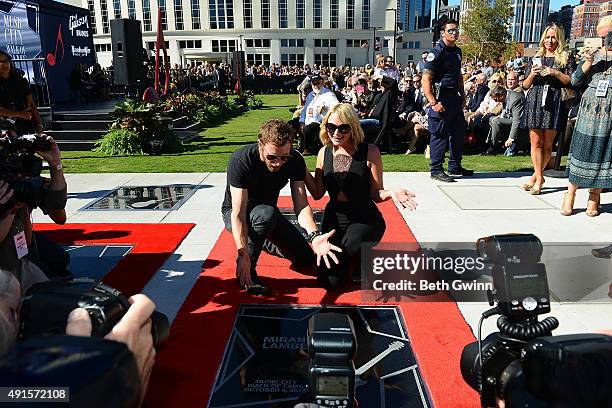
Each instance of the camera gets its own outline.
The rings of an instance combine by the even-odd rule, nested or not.
[[[68,316],[74,308],[83,308],[88,312],[92,323],[92,337],[103,338],[116,325],[126,312],[130,305],[127,298],[119,291],[93,279],[85,278],[75,278],[77,279],[55,280],[34,284],[27,292],[22,300],[19,333],[19,338],[23,340],[39,336],[60,335],[65,333]],[[169,331],[169,323],[167,317],[159,312],[153,312],[151,317],[152,323],[152,335],[155,346],[166,339]]]
[[[42,169],[42,160],[33,153],[37,151],[49,151],[51,148],[51,143],[46,139],[32,135],[27,135],[19,137],[5,136],[0,138],[0,178],[9,184],[9,188],[13,190],[13,195],[9,201],[0,207],[0,209],[7,209],[12,208],[15,202],[22,202],[27,204],[31,208],[37,207],[41,200],[43,180],[40,176]]]
[[[332,408],[353,408],[355,395],[355,369],[353,360],[357,347],[353,324],[348,315],[336,313],[318,313],[310,318],[308,328],[308,348],[310,359],[309,371],[310,397],[311,402],[316,403],[319,407]]]
[[[497,306],[484,312],[479,325],[478,341],[467,345],[463,351],[460,363],[463,379],[480,394],[482,407],[496,407],[496,398],[503,399],[507,408],[529,408],[549,407],[549,401],[555,397],[565,401],[565,396],[559,395],[564,387],[554,387],[549,384],[568,378],[578,378],[587,374],[591,377],[593,366],[583,363],[596,358],[602,367],[600,355],[604,355],[612,363],[612,337],[603,335],[583,334],[552,336],[552,331],[558,327],[559,321],[552,316],[538,322],[538,315],[550,312],[549,293],[545,267],[540,261],[543,248],[539,239],[531,234],[509,234],[492,236],[479,239],[476,244],[479,254],[485,261],[493,264],[492,270],[494,290],[489,293],[489,303]],[[497,323],[499,331],[490,335],[481,343],[480,327],[483,319],[500,313]],[[591,406],[601,406],[596,401]]]

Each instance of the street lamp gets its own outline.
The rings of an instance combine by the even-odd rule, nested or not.
[[[368,29],[373,29],[373,35],[372,54],[372,63],[373,69],[376,65],[375,53],[376,49],[376,30],[379,29],[384,28],[382,27],[368,27]]]
[[[397,23],[398,25],[397,16],[397,9],[395,8],[387,8],[386,11],[393,11],[394,13],[394,22],[393,20],[394,27],[393,48],[393,58],[396,63],[397,63],[396,56],[396,51],[397,31]]]
[[[239,36],[239,51],[243,51],[243,36],[245,35],[241,34]]]

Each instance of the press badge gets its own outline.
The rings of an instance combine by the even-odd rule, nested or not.
[[[18,259],[22,258],[28,254],[28,248],[24,230],[14,235],[14,241],[16,249]]]
[[[547,83],[544,87],[542,96],[541,107],[545,107],[546,105],[546,104],[549,88],[550,87]]]
[[[610,83],[609,85],[609,80],[605,79],[607,80],[599,80],[596,91],[596,96],[599,97],[606,97],[607,95],[608,90]]]

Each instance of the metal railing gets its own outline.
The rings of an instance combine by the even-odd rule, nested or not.
[[[36,58],[32,59],[14,59],[13,63],[15,67],[23,72],[23,77],[29,84],[33,99],[37,106],[39,111],[43,112],[48,111],[52,117],[53,111],[53,105],[49,88],[48,79],[44,58]]]

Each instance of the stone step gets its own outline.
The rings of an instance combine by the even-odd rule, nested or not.
[[[51,130],[46,132],[47,134],[51,136],[57,141],[72,141],[76,140],[91,141],[95,141],[101,138],[106,132],[106,130]]]
[[[51,129],[54,130],[102,130],[106,131],[113,122],[110,120],[94,120],[74,121],[54,120],[51,124]]]
[[[57,141],[60,151],[89,151],[93,149],[95,141],[85,140],[61,140]]]
[[[78,122],[97,121],[103,120],[108,121],[112,120],[108,112],[104,111],[98,112],[86,112],[82,113],[76,112],[58,112],[53,115],[53,119],[56,121],[74,121]]]

